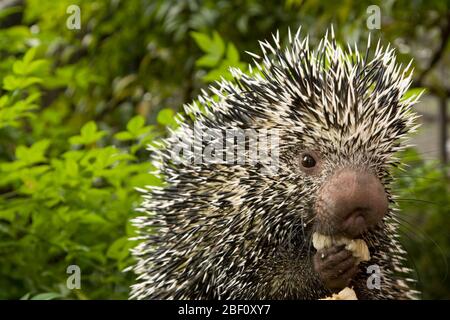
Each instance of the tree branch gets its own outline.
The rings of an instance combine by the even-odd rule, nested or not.
[[[419,87],[423,86],[423,81],[426,76],[435,66],[439,62],[443,55],[450,37],[450,12],[448,12],[445,19],[443,23],[440,27],[441,31],[441,41],[438,48],[434,53],[429,63],[428,67],[424,69],[417,79],[413,85],[415,87]],[[447,95],[450,90],[447,89]]]

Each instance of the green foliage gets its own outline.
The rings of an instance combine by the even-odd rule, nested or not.
[[[72,144],[83,145],[80,149],[69,149],[54,155],[49,151],[52,147],[50,140],[40,140],[29,146],[20,145],[16,148],[14,161],[0,162],[0,188],[10,189],[0,197],[0,232],[2,259],[8,258],[6,264],[4,260],[0,266],[0,286],[9,290],[20,289],[15,283],[27,280],[26,288],[38,290],[60,290],[60,295],[67,296],[69,292],[63,289],[67,276],[64,269],[72,263],[81,267],[85,287],[76,294],[91,298],[108,297],[112,298],[125,297],[128,289],[127,277],[121,271],[131,263],[129,252],[134,243],[126,240],[134,234],[127,220],[134,215],[133,210],[139,203],[139,196],[134,189],[150,183],[156,185],[160,182],[154,176],[151,180],[147,172],[152,168],[148,162],[139,162],[131,149],[139,145],[140,136],[145,136],[142,120],[138,124],[135,117],[127,124],[135,142],[125,149],[112,146],[98,147],[98,140],[107,133],[98,131],[95,122],[90,122],[83,127],[80,134],[68,139]],[[18,296],[24,293],[19,291],[2,292],[3,297]]]
[[[107,133],[101,131],[97,131],[97,125],[92,121],[91,121],[84,125],[81,129],[80,135],[75,136],[70,138],[69,140],[71,144],[78,145],[76,144],[85,145],[90,145],[96,142]]]
[[[203,56],[196,60],[196,66],[211,69],[207,74],[202,77],[203,81],[208,83],[223,79],[229,80],[233,79],[229,70],[232,67],[239,68],[243,70],[246,70],[246,65],[240,61],[240,56],[234,44],[230,42],[226,44],[217,32],[213,33],[212,37],[208,37],[207,35],[197,32],[192,32],[191,34],[197,44],[205,54]]]
[[[418,287],[423,293],[423,299],[448,299],[448,283],[450,259],[450,234],[447,227],[450,223],[450,217],[449,213],[450,207],[450,185],[447,173],[450,169],[450,166],[444,167],[435,162],[425,162],[414,149],[409,149],[402,156],[403,161],[408,166],[407,170],[397,172],[396,192],[401,210],[400,222],[402,234],[402,241],[406,247],[411,261],[411,267],[417,271]]]
[[[3,78],[3,88],[6,92],[0,99],[0,129],[9,126],[18,127],[20,119],[33,117],[32,111],[38,108],[38,101],[40,97],[40,92],[36,89],[36,85],[42,83],[48,69],[48,61],[44,59],[34,59],[36,52],[36,48],[31,48],[24,54],[23,59],[19,59],[13,62],[10,66],[9,74]]]
[[[364,40],[368,33],[360,31],[365,24],[366,10],[371,1],[346,2],[326,1],[218,1],[138,0],[116,1],[100,0],[56,1],[26,0],[23,5],[3,9],[0,13],[0,299],[126,299],[133,276],[122,271],[133,262],[129,250],[135,242],[127,240],[136,234],[129,222],[141,200],[135,188],[161,184],[160,180],[148,172],[153,170],[146,147],[165,135],[168,128],[176,128],[176,113],[182,104],[191,102],[203,87],[220,78],[230,79],[230,66],[246,70],[251,57],[238,52],[258,50],[257,40],[266,38],[278,28],[285,35],[288,26],[295,30],[300,23],[310,33],[312,45],[332,21],[339,36],[349,40]],[[449,244],[448,226],[448,182],[435,164],[425,163],[409,152],[404,157],[411,160],[413,169],[399,180],[398,188],[403,197],[421,199],[425,202],[399,201],[408,220],[437,245],[410,235],[404,239],[418,267],[426,297],[448,297],[450,290],[442,276],[448,268],[442,261],[448,261]],[[411,49],[400,51],[399,60],[408,62],[418,43],[429,43],[432,33],[427,31],[447,11],[440,1],[399,2],[380,4],[386,24],[382,30],[382,38],[394,42],[399,38]],[[66,29],[67,6],[78,4],[81,10],[81,30]],[[81,290],[68,290],[66,268],[73,263],[81,268]],[[440,84],[439,74],[431,72],[433,83]],[[416,68],[425,64],[420,55]]]
[[[33,296],[33,297],[28,293],[19,300],[52,300],[62,298],[61,294],[52,292],[48,292],[50,293],[44,293]]]

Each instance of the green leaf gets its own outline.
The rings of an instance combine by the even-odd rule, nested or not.
[[[126,237],[122,237],[113,242],[112,245],[108,248],[107,255],[108,257],[113,259],[120,260],[124,258],[128,255],[128,245],[127,247],[128,242],[128,238]]]
[[[30,147],[30,152],[34,154],[43,155],[48,148],[50,144],[50,140],[46,139],[43,139],[33,144],[31,148]]]
[[[62,298],[61,294],[52,292],[48,292],[50,293],[45,293],[39,294],[31,298],[31,300],[51,300],[59,298]]]
[[[239,62],[240,60],[239,52],[238,51],[234,45],[234,44],[230,42],[227,46],[227,60],[229,60],[231,64],[235,64]]]
[[[222,77],[228,80],[232,80],[232,76],[228,69],[228,65],[221,65],[218,69],[213,69],[205,75],[202,79],[206,82],[210,83],[221,79]]]
[[[35,143],[29,148],[25,146],[18,146],[15,153],[16,157],[19,161],[23,161],[24,163],[28,165],[44,161],[46,160],[45,155],[44,155],[50,144],[50,141],[46,139],[39,141]]]
[[[29,300],[29,299],[31,295],[30,293],[26,293],[25,295],[20,298],[20,300]]]
[[[415,87],[417,88],[412,88],[408,90],[407,91],[404,95],[403,94],[402,100],[406,100],[414,96],[420,95],[421,93],[426,91],[426,89],[421,87]]]
[[[49,67],[49,64],[47,60],[39,59],[41,60],[36,60],[32,62],[29,64],[25,74],[27,75],[32,74],[38,74],[46,72],[48,67]]]
[[[69,140],[71,144],[76,145],[78,144],[83,145],[88,145],[93,143],[97,141],[101,138],[107,133],[103,131],[97,131],[97,126],[95,122],[94,121],[90,121],[84,125],[79,132],[82,133],[78,136],[71,137]]]
[[[13,72],[18,75],[24,76],[33,74],[46,72],[47,67],[48,68],[49,64],[47,60],[39,59],[41,60],[37,60],[27,63],[23,61],[16,61],[13,65]]]
[[[92,138],[95,134],[97,131],[97,126],[95,122],[94,121],[90,121],[82,127],[80,132],[82,136],[88,138]]]
[[[137,115],[130,120],[127,125],[127,130],[135,136],[137,136],[139,133],[139,129],[140,129],[144,126],[145,122],[145,118],[143,116],[139,115]]]
[[[34,84],[41,83],[42,83],[42,79],[41,78],[33,77],[19,77],[12,75],[7,75],[3,80],[3,88],[6,90],[11,91],[19,89],[23,89],[28,87]]]
[[[131,133],[126,131],[121,131],[123,132],[118,132],[118,133],[114,135],[114,138],[120,141],[126,141],[135,139],[135,138]]]
[[[203,56],[196,61],[196,65],[200,67],[206,67],[211,68],[217,65],[221,58],[222,57],[210,54],[208,54]]]
[[[18,88],[19,88],[19,78],[13,75],[7,75],[3,80],[3,88],[10,91],[15,90]]]
[[[175,112],[171,109],[167,108],[160,110],[157,116],[157,122],[163,125],[172,125],[176,123],[174,119]]]
[[[19,88],[21,89],[26,88],[30,86],[35,84],[39,84],[43,82],[43,79],[36,77],[26,77],[28,78],[21,79],[20,86]]]
[[[22,75],[26,74],[26,64],[24,62],[19,60],[20,61],[16,61],[13,65],[13,71],[15,74]]]
[[[32,47],[26,52],[24,56],[23,61],[26,64],[28,64],[33,60],[36,53],[37,47]]]
[[[75,178],[78,176],[79,172],[79,167],[77,162],[72,159],[67,159],[65,163],[65,165],[66,173],[70,176]]]
[[[190,34],[195,41],[198,46],[205,52],[211,52],[209,51],[213,44],[212,39],[211,39],[206,35],[199,32],[191,32]]]
[[[211,52],[214,54],[221,56],[224,54],[225,48],[225,44],[221,37],[220,36],[216,31],[214,31],[213,36],[213,45],[210,52]]]
[[[192,36],[199,47],[206,53],[219,59],[224,54],[225,48],[225,43],[217,32],[214,32],[212,38],[211,38],[204,34],[197,32],[191,32],[191,36]]]
[[[80,222],[88,224],[103,225],[107,223],[107,220],[99,215],[94,213],[83,213],[85,214],[81,215],[81,219]]]

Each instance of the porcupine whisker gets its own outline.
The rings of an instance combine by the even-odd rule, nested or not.
[[[434,239],[432,239],[434,238],[424,231],[419,229],[413,224],[405,218],[401,217],[402,216],[397,216],[397,217],[400,221],[399,220],[399,225],[411,232],[414,236],[422,237],[420,238],[423,240],[427,240],[431,242],[438,250],[443,261],[445,265],[445,270],[446,268],[447,272],[444,278],[446,278],[448,274],[448,263],[446,258],[445,251]],[[410,239],[413,239],[407,233],[400,229],[399,231],[401,232]]]
[[[421,283],[421,277],[419,267],[418,269],[415,261],[413,257],[407,252],[408,259],[409,261],[413,266],[414,274],[415,274],[417,278],[417,282],[418,282],[420,286]],[[404,233],[404,234],[408,239],[412,240],[412,238],[408,235]]]
[[[423,179],[424,180],[437,182],[441,182],[442,180],[442,178],[434,178],[418,176],[415,175],[399,174],[394,175],[398,178],[401,178],[405,177],[409,178],[413,178],[417,180]]]
[[[395,201],[400,202],[404,201],[405,202],[418,202],[433,205],[440,206],[445,205],[440,203],[439,203],[435,201],[421,199],[407,198],[395,198]]]

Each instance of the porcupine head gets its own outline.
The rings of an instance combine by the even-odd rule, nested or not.
[[[163,187],[149,187],[144,190],[144,200],[140,209],[141,215],[133,221],[139,230],[140,244],[132,251],[138,262],[133,268],[138,278],[131,291],[131,298],[146,299],[320,299],[347,286],[354,289],[359,299],[405,299],[414,297],[409,271],[404,265],[404,251],[398,241],[395,198],[391,191],[392,176],[391,169],[400,165],[395,153],[405,148],[405,135],[417,129],[416,116],[411,107],[419,97],[403,97],[411,82],[410,64],[405,67],[397,63],[393,48],[368,44],[360,54],[356,45],[337,45],[332,27],[315,49],[310,47],[308,38],[288,32],[286,44],[281,44],[278,33],[269,41],[260,42],[261,54],[249,53],[255,59],[248,72],[232,69],[233,81],[221,80],[201,95],[196,102],[185,106],[185,117],[179,117],[179,127],[154,150],[153,162],[164,182]],[[362,239],[370,252],[370,261],[361,263],[336,239]],[[311,245],[313,233],[331,241],[331,246],[318,250]],[[378,272],[379,285],[374,288],[369,285],[367,269],[370,265]]]

